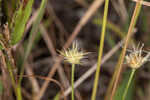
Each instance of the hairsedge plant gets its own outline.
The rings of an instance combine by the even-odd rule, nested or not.
[[[124,93],[122,97],[122,100],[125,100],[126,95],[131,82],[135,72],[137,68],[140,68],[143,64],[147,62],[150,55],[150,52],[148,52],[146,56],[143,56],[143,52],[145,51],[142,50],[144,45],[143,43],[140,48],[140,42],[137,47],[136,49],[134,45],[133,48],[133,49],[130,54],[125,56],[127,66],[128,65],[131,69],[132,67],[132,71],[129,78],[127,85],[126,85]]]
[[[85,55],[89,54],[87,53],[89,52],[84,52],[80,51],[78,46],[77,41],[75,42],[73,42],[72,47],[71,49],[67,49],[62,51],[59,51],[60,55],[64,57],[65,61],[70,63],[71,65],[72,63],[72,76],[70,77],[72,77],[71,81],[72,89],[72,100],[74,100],[74,76],[75,68],[75,64],[82,64],[82,61],[81,60],[87,57]]]

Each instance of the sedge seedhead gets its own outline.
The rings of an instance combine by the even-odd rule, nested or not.
[[[59,51],[60,55],[64,57],[65,61],[66,61],[72,64],[82,64],[81,59],[86,58],[85,55],[89,54],[87,53],[79,50],[79,48],[77,42],[73,42],[72,47],[71,49],[67,49],[67,50],[64,49],[63,51]]]
[[[129,66],[130,67],[136,69],[140,67],[147,61],[148,61],[148,58],[150,54],[149,52],[146,56],[142,56],[143,50],[142,51],[144,44],[142,44],[141,48],[139,43],[137,47],[138,48],[133,47],[133,51],[128,55],[125,56],[126,62]]]

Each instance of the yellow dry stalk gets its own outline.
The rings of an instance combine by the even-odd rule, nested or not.
[[[73,42],[72,47],[71,49],[67,49],[67,50],[64,49],[63,51],[59,51],[60,55],[64,57],[65,61],[66,61],[72,64],[82,64],[81,59],[86,58],[85,55],[89,54],[88,53],[87,51],[87,53],[80,51],[79,52],[79,48],[77,42]]]

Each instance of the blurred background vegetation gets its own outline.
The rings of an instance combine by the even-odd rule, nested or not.
[[[15,68],[12,69],[17,82],[20,82],[21,87],[22,99],[25,100],[61,100],[65,96],[65,100],[70,100],[70,92],[67,91],[70,86],[71,74],[71,69],[70,64],[64,63],[62,59],[60,60],[57,50],[69,47],[73,40],[77,41],[81,50],[92,53],[87,55],[87,59],[84,60],[82,65],[77,65],[75,69],[75,82],[84,79],[84,81],[80,82],[77,86],[75,93],[75,100],[90,100],[91,95],[94,81],[94,72],[93,68],[97,62],[99,40],[103,18],[104,0],[33,0],[0,0],[0,33],[2,36],[2,38],[0,34],[0,39],[3,43],[4,40],[4,47],[1,43],[1,51],[2,51],[0,55],[4,54],[5,59],[9,61],[14,60],[14,64]],[[102,61],[101,76],[99,80],[99,83],[97,95],[97,100],[104,100],[109,83],[111,79],[120,54],[121,49],[122,46],[115,50],[112,54],[108,54],[122,39],[123,40],[127,33],[128,29],[136,2],[129,0],[110,0],[108,15],[107,28],[105,39],[104,47],[104,51]],[[150,100],[150,71],[149,62],[146,62],[135,74],[134,79],[131,84],[128,93],[126,100]],[[132,38],[135,44],[144,43],[144,50],[149,52],[150,48],[150,10],[149,6],[142,5],[142,8],[134,30],[134,34]],[[11,79],[4,65],[3,56],[1,56],[1,60],[0,85],[0,100],[16,100],[15,92],[12,87],[11,83],[12,83]],[[123,64],[123,68],[122,73],[119,80],[119,84],[115,95],[114,100],[120,100],[126,84],[128,80],[129,74],[131,70],[126,64]],[[128,48],[127,52],[132,49],[132,42],[130,42]],[[85,76],[86,78],[81,77],[88,71],[92,71],[91,73]],[[107,61],[103,61],[107,53],[108,56]],[[10,49],[12,58],[7,53]],[[20,74],[24,76],[20,80]],[[61,96],[57,94],[61,92]],[[29,5],[29,1],[32,3]],[[3,40],[4,36],[6,38]],[[6,45],[6,49],[4,48]],[[52,81],[49,83],[47,82]]]

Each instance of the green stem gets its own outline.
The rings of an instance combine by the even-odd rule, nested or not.
[[[20,89],[20,85],[17,85],[20,83],[16,83],[15,80],[15,75],[14,77],[12,66],[11,61],[8,60],[7,63],[8,69],[12,82],[12,84],[14,88],[15,94],[16,94],[17,100],[22,100],[21,93],[22,92],[18,89]]]
[[[72,83],[72,100],[74,100],[74,76],[75,68],[75,64],[72,64],[72,78],[71,81],[72,79],[71,85]]]
[[[137,69],[132,69],[132,71],[130,75],[129,80],[126,87],[123,95],[122,100],[125,100],[126,94],[127,96],[128,89],[132,80],[133,77],[136,70]]]
[[[94,85],[92,95],[91,100],[96,100],[96,96],[98,84],[100,72],[101,65],[100,67],[101,61],[101,60],[103,52],[104,40],[106,27],[107,19],[108,10],[109,4],[109,0],[105,0],[105,4],[104,13],[103,22],[101,35],[100,40],[99,52],[97,64],[97,68],[95,76]]]
[[[7,65],[10,76],[12,83],[12,85],[17,96],[16,84],[15,79],[13,72],[12,66],[11,66],[9,61],[5,62],[7,63]]]
[[[21,86],[18,82],[17,89],[17,100],[22,100],[21,87]]]

